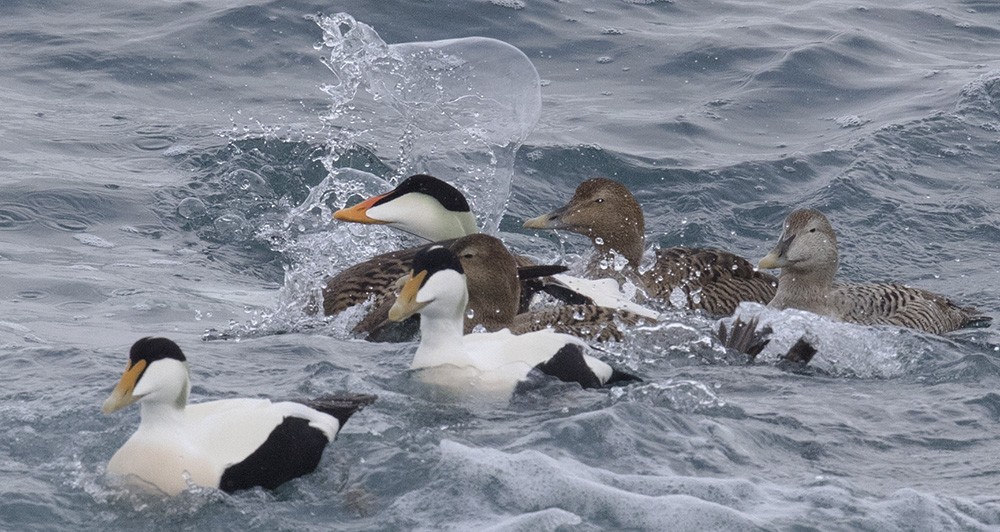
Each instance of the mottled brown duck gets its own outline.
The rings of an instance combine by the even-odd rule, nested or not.
[[[688,308],[702,311],[714,316],[730,316],[742,300],[767,304],[773,297],[778,283],[775,277],[758,271],[747,260],[732,253],[715,249],[678,247],[658,250],[653,264],[648,270],[640,266],[645,247],[645,224],[642,209],[627,187],[616,181],[604,178],[592,178],[579,185],[568,204],[551,212],[526,221],[523,227],[538,229],[559,229],[577,233],[590,238],[596,250],[585,270],[589,277],[619,276],[632,281],[650,298],[669,301],[682,294]],[[623,259],[627,264],[622,268],[618,267]]]
[[[975,308],[959,306],[945,297],[928,291],[899,284],[859,284],[834,282],[839,261],[836,234],[825,215],[816,209],[800,209],[791,213],[785,220],[783,230],[776,247],[758,263],[761,268],[780,269],[778,288],[769,305],[779,309],[793,308],[811,312],[843,321],[865,325],[894,325],[940,334],[970,326],[987,326],[991,318],[981,315]]]

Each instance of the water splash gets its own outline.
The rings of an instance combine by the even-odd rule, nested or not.
[[[329,322],[318,311],[325,279],[351,265],[372,256],[402,247],[400,235],[386,228],[333,222],[332,212],[350,201],[386,192],[401,178],[419,172],[436,174],[464,191],[485,231],[496,231],[511,188],[515,152],[535,126],[540,112],[540,93],[537,72],[524,54],[508,44],[485,37],[387,45],[373,28],[342,13],[313,19],[325,33],[318,49],[329,51],[324,63],[332,73],[332,80],[321,89],[330,96],[331,108],[323,119],[331,133],[327,143],[328,155],[319,157],[328,175],[310,188],[302,202],[290,207],[281,220],[263,220],[255,236],[284,258],[284,283],[275,309],[255,310],[246,324],[231,324],[227,332],[210,331],[207,337],[242,337],[332,326],[334,335],[347,335],[352,322],[361,316],[340,316]],[[216,220],[216,230],[239,234],[244,227],[235,213]],[[246,172],[232,178],[242,191],[267,185]],[[185,214],[200,215],[196,205],[186,205]]]
[[[834,321],[808,312],[791,309],[778,311],[755,303],[742,303],[735,314],[747,319],[751,316],[760,316],[760,327],[769,326],[774,330],[771,342],[756,359],[763,363],[774,363],[799,339],[803,337],[819,350],[810,365],[832,375],[862,378],[890,378],[902,376],[921,362],[923,357],[930,353],[932,347],[924,335],[918,332],[894,327],[874,327]]]
[[[329,50],[324,62],[333,75],[333,81],[321,88],[331,98],[331,109],[323,119],[332,131],[330,163],[334,167],[344,152],[363,145],[394,168],[390,183],[414,173],[432,173],[450,182],[466,193],[484,231],[496,232],[510,192],[515,153],[537,123],[541,107],[539,75],[528,58],[516,48],[501,41],[481,37],[387,45],[373,28],[344,13],[313,18],[325,34],[319,48]]]

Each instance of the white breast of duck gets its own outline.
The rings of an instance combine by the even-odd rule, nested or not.
[[[533,370],[537,370],[564,380],[579,382],[584,386],[597,387],[636,379],[587,354],[587,344],[572,336],[546,331],[515,335],[505,329],[490,333],[462,334],[462,320],[468,296],[462,266],[453,252],[444,247],[434,247],[415,256],[413,268],[390,314],[391,319],[400,320],[419,312],[421,316],[421,339],[410,368],[421,372],[423,379],[440,386],[475,389],[482,392],[509,397]]]

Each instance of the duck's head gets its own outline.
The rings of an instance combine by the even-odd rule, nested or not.
[[[475,315],[476,322],[484,323],[490,329],[492,323],[507,323],[517,314],[521,295],[521,285],[518,275],[518,267],[515,258],[501,241],[495,237],[480,233],[456,239],[449,247],[458,257],[465,274],[469,297],[469,307],[484,315]]]
[[[420,174],[408,177],[390,192],[370,198],[353,206],[338,210],[334,214],[335,219],[351,222],[371,224],[384,224],[431,241],[436,241],[457,238],[478,232],[476,222],[466,199],[458,189],[430,175]]]
[[[625,254],[627,258],[637,264],[643,250],[644,242],[644,217],[640,206],[626,186],[616,181],[605,178],[593,178],[579,184],[572,198],[566,205],[546,214],[528,220],[523,224],[525,228],[544,229],[563,229],[590,237],[599,250],[612,249]]]
[[[759,269],[780,269],[801,274],[821,273],[832,277],[837,268],[838,262],[837,240],[833,228],[823,213],[814,209],[799,209],[792,212],[785,220],[783,231],[776,246],[759,262]]]
[[[416,313],[427,316],[462,319],[468,302],[468,295],[464,270],[458,256],[450,249],[440,246],[432,246],[417,253],[414,258],[411,272],[400,280],[401,290],[389,313],[389,318],[394,321],[401,321]]]
[[[129,360],[124,373],[112,393],[104,403],[102,409],[105,414],[111,413],[137,402],[157,402],[177,405],[180,409],[186,405],[190,389],[186,359],[178,345],[167,338],[146,337],[135,342],[130,351]]]

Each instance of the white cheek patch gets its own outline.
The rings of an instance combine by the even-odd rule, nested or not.
[[[369,208],[366,213],[368,217],[387,223],[396,228],[430,240],[441,240],[451,238],[457,238],[478,232],[475,219],[470,212],[454,212],[446,210],[436,199],[421,193],[410,193],[385,203]]]
[[[159,390],[177,388],[186,380],[187,369],[184,363],[173,359],[163,359],[152,362],[138,380],[133,391],[133,396],[140,397],[151,394]]]
[[[419,193],[409,193],[385,203],[369,208],[366,214],[371,218],[385,222],[416,227],[423,225],[423,220],[434,218],[430,214],[435,208],[439,211],[443,209],[438,202],[429,196]]]
[[[438,299],[445,298],[449,295],[453,297],[459,296],[466,291],[466,282],[464,274],[461,274],[454,270],[449,269],[439,271],[433,274],[425,283],[418,292],[414,300],[419,303],[426,303]]]

